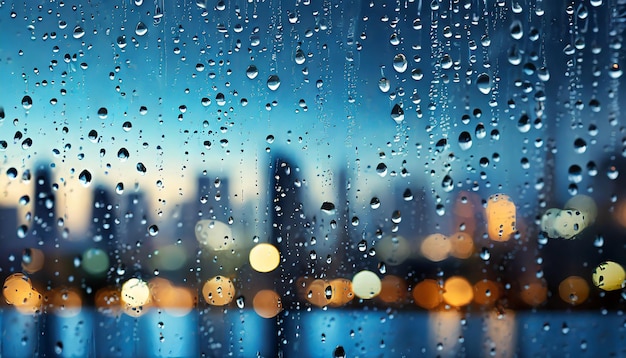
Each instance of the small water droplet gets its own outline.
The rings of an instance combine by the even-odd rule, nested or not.
[[[483,247],[480,253],[480,258],[485,261],[488,261],[490,258],[490,252],[488,248],[484,247]]]

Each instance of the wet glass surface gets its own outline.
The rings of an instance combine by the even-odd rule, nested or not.
[[[624,183],[626,136],[621,117],[626,1],[468,0],[337,1],[323,0],[74,1],[18,2],[0,1],[0,275],[4,281],[1,316],[3,356],[321,356],[606,356],[623,355],[626,210]]]

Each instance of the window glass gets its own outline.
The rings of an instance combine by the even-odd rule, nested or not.
[[[0,1],[0,278],[4,283],[0,303],[2,356],[265,356],[363,357],[380,356],[624,356],[624,334],[626,205],[624,187],[626,135],[622,122],[625,0],[432,0],[362,1],[358,0],[26,1]]]

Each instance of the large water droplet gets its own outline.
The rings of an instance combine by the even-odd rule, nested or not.
[[[479,91],[483,94],[489,94],[491,91],[491,79],[489,75],[485,73],[481,73],[477,78],[476,83],[477,86]]]
[[[514,20],[510,26],[510,33],[512,38],[516,40],[522,39],[523,35],[523,27],[521,21],[516,19],[517,20]]]
[[[136,35],[140,36],[144,36],[148,31],[148,29],[146,25],[143,22],[139,21],[136,26],[135,31]]]
[[[387,78],[383,77],[379,80],[378,85],[379,89],[384,93],[388,92],[390,89],[390,82]]]
[[[27,110],[31,108],[33,103],[32,100],[33,99],[29,96],[27,95],[23,97],[21,103],[23,108]]]
[[[321,207],[322,212],[326,213],[324,214],[332,215],[336,213],[336,208],[333,202],[324,202]]]
[[[379,163],[376,168],[376,172],[379,176],[384,177],[386,176],[387,172],[387,168],[386,164],[382,163]]]
[[[257,77],[258,73],[258,68],[254,65],[249,65],[246,71],[246,75],[249,79],[253,79]]]
[[[443,188],[445,192],[451,192],[454,188],[454,182],[452,178],[448,175],[447,175],[443,178],[442,183],[442,188]]]
[[[151,225],[150,227],[149,225],[148,231],[149,235],[153,237],[159,234],[159,229],[157,225]]]
[[[301,49],[298,49],[295,54],[295,60],[296,64],[301,65],[305,63],[306,61],[306,57],[304,53]]]
[[[404,111],[400,105],[399,104],[395,104],[391,111],[391,118],[398,124],[400,124],[404,119]]]
[[[267,85],[270,90],[274,91],[278,89],[281,83],[279,78],[278,75],[270,75],[267,81]]]
[[[470,133],[466,131],[461,132],[458,139],[460,148],[465,151],[466,150],[470,149],[472,146],[472,139]]]
[[[77,25],[74,29],[72,34],[73,38],[78,39],[82,38],[85,34],[85,32],[81,27]]]
[[[393,66],[395,70],[399,73],[402,73],[406,71],[408,64],[407,60],[404,54],[399,54],[394,57],[393,62]]]
[[[79,180],[83,186],[89,186],[91,182],[92,178],[92,174],[87,170],[83,170],[79,175]]]

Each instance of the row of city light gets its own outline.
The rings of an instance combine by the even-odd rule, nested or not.
[[[416,306],[429,310],[460,308],[473,303],[480,306],[492,306],[501,298],[505,289],[500,283],[486,279],[480,280],[472,285],[465,277],[453,276],[443,280],[425,279],[417,283],[409,291],[409,285],[403,278],[392,275],[385,275],[381,278],[372,271],[362,270],[351,278],[321,279],[301,277],[296,280],[296,293],[299,299],[319,307],[342,307],[356,298],[364,301],[374,299],[387,304],[406,304],[412,300]],[[198,290],[176,285],[160,276],[146,282],[138,278],[130,278],[119,287],[106,287],[96,291],[94,303],[99,312],[115,317],[122,313],[136,318],[155,308],[174,316],[184,316],[198,306]],[[14,273],[6,278],[3,289],[3,295],[7,303],[12,305],[19,311],[26,314],[35,314],[44,311],[67,317],[78,315],[83,304],[83,297],[79,289],[71,288],[54,289],[43,295],[33,285],[29,277],[21,273]],[[201,289],[201,296],[209,306],[237,306],[244,309],[245,301],[238,293],[232,279],[225,276],[217,276],[205,281]],[[608,292],[621,289],[626,278],[626,273],[620,264],[613,262],[604,262],[596,267],[592,275],[593,285]],[[578,276],[570,276],[561,281],[558,289],[559,297],[566,303],[577,305],[584,303],[590,295],[590,287],[586,279]],[[260,317],[271,318],[279,314],[283,308],[281,296],[271,288],[257,291],[252,301],[252,308]],[[536,307],[544,303],[548,297],[548,289],[546,283],[538,279],[522,285],[519,294],[520,299],[528,305]]]
[[[319,307],[337,307],[345,305],[357,297],[363,300],[376,299],[386,303],[406,303],[409,291],[415,304],[425,309],[436,309],[440,307],[463,307],[473,302],[479,305],[492,305],[500,298],[504,290],[500,283],[484,279],[473,284],[464,278],[456,275],[445,280],[423,280],[411,288],[403,278],[391,275],[380,276],[372,271],[362,270],[351,278],[321,279],[301,278],[297,280],[297,290],[299,298]],[[197,292],[189,288],[177,286],[162,278],[156,277],[147,282],[137,278],[128,279],[120,288],[113,287],[100,289],[95,296],[95,306],[104,313],[116,315],[120,312],[137,317],[154,306],[175,315],[186,314],[197,305]],[[79,290],[71,288],[52,290],[43,297],[25,274],[15,273],[6,278],[3,293],[6,301],[25,313],[36,313],[44,309],[63,315],[77,314],[82,304],[82,296]],[[541,228],[549,237],[572,239],[594,222],[597,210],[591,197],[580,195],[568,200],[564,210],[550,208],[542,217]],[[490,197],[484,206],[488,237],[494,241],[508,241],[516,231],[516,207],[510,197],[504,194],[495,194]],[[434,262],[442,261],[450,255],[459,258],[469,258],[475,251],[473,240],[469,233],[462,231],[448,237],[440,233],[429,235],[421,241],[420,249],[423,256]],[[200,247],[216,255],[227,255],[237,248],[242,248],[235,238],[230,225],[214,220],[199,220],[194,230]],[[240,308],[244,305],[243,297],[238,299],[233,281],[228,276],[217,276],[204,282],[201,292],[205,302],[214,306],[228,306],[235,300]],[[258,243],[248,250],[248,263],[256,272],[265,273],[275,270],[280,264],[281,254],[274,244]],[[599,265],[593,270],[592,279],[595,286],[606,291],[617,290],[623,287],[626,275],[620,264],[608,261]],[[381,239],[376,246],[377,256],[388,264],[399,265],[409,257],[408,241],[399,235]],[[559,283],[559,295],[564,301],[574,305],[584,302],[589,294],[589,285],[583,277],[571,276]],[[261,290],[253,298],[253,308],[261,317],[274,317],[282,308],[281,297],[274,290]],[[109,269],[108,255],[101,249],[88,249],[82,256],[81,266],[87,274],[102,275]],[[547,284],[539,279],[533,279],[522,285],[519,295],[522,301],[531,306],[537,306],[546,301],[548,294]],[[40,249],[26,249],[22,259],[22,269],[28,274],[42,270],[45,255]],[[462,221],[475,219],[475,209],[478,203],[472,203],[464,195],[455,208],[455,216]]]

